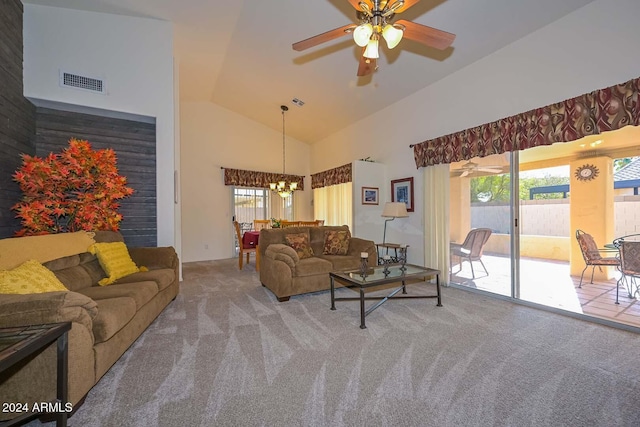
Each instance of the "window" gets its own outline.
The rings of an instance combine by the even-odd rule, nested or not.
[[[268,219],[269,215],[268,190],[257,188],[251,188],[233,187],[233,207],[235,220],[240,223],[249,223],[253,224],[253,219]]]
[[[272,192],[268,189],[258,188],[233,187],[233,205],[234,219],[241,224],[246,223],[252,225],[255,219],[266,219],[275,218],[280,219],[293,220],[293,195],[286,198],[282,198]]]

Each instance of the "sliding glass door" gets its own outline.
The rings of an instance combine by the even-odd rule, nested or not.
[[[522,151],[450,164],[450,197],[451,283],[490,292],[609,321],[640,327],[640,315],[636,297],[617,284],[621,274],[615,267],[585,267],[583,254],[576,238],[577,229],[592,236],[598,249],[610,248],[615,237],[638,233],[638,207],[640,203],[640,159],[637,155],[640,138],[640,128],[628,127],[620,130],[587,137],[580,140],[538,147]],[[484,229],[491,231],[485,242],[479,242],[471,237]],[[601,252],[602,256],[615,257],[617,253],[614,247],[612,252]]]
[[[510,171],[510,155],[495,155],[483,158],[477,158],[452,164],[450,170],[450,221],[451,261],[450,282],[507,296],[512,296],[512,225],[514,221],[511,206],[512,183]]]

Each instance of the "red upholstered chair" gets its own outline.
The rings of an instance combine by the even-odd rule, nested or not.
[[[239,224],[237,221],[233,221],[234,226],[238,243],[239,251],[239,269],[242,270],[243,266],[243,257],[246,253],[246,263],[249,264],[249,257],[251,253],[257,254],[257,246],[246,245],[244,244],[241,229]]]
[[[618,267],[620,264],[620,260],[614,256],[603,257],[601,253],[611,253],[611,250],[603,249],[599,249],[594,239],[590,234],[578,229],[576,232],[576,238],[578,242],[586,265],[582,272],[579,287],[580,289],[582,283],[584,274],[588,267],[592,265],[592,270],[591,283],[593,283],[593,278],[595,266],[598,266],[602,271],[601,266],[607,266]]]

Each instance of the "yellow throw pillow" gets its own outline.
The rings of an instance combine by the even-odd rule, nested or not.
[[[110,242],[108,243],[96,243],[89,248],[89,252],[96,255],[101,266],[108,276],[97,283],[102,286],[110,284],[123,277],[140,271],[129,255],[127,248],[124,242]]]
[[[35,260],[30,260],[11,270],[4,270],[0,271],[0,294],[30,294],[61,291],[69,291],[54,274],[54,273]]]

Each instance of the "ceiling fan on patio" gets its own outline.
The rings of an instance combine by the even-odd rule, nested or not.
[[[366,76],[377,69],[378,47],[380,38],[385,40],[389,49],[393,49],[400,42],[403,37],[440,50],[448,48],[455,39],[455,35],[444,31],[420,24],[405,20],[393,21],[396,14],[402,12],[416,4],[420,0],[347,0],[356,10],[356,18],[359,24],[349,24],[323,33],[295,43],[292,46],[294,50],[301,51],[343,36],[347,34],[352,34],[356,44],[364,49],[358,67],[357,76]]]
[[[485,172],[497,174],[504,172],[501,166],[495,165],[485,166],[469,161],[468,162],[459,167],[460,168],[453,169],[453,172],[457,174],[458,177],[465,177],[473,173],[481,172]]]

